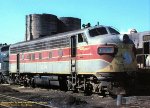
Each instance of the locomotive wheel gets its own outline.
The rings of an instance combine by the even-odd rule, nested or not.
[[[113,97],[115,97],[119,94],[126,94],[126,92],[125,87],[120,85],[117,83],[119,85],[115,85],[109,84],[107,87],[109,94]]]
[[[3,81],[2,80],[2,75],[0,73],[0,85]]]
[[[35,84],[34,79],[31,79],[31,87],[34,88],[35,88]]]
[[[77,85],[75,85],[74,88],[73,93],[78,93],[79,92],[79,88],[78,90]]]
[[[92,95],[92,92],[93,88],[92,84],[86,84],[84,92],[85,95],[88,96]]]
[[[68,91],[67,81],[66,78],[61,77],[60,79],[59,77],[60,89],[60,90],[64,91]]]
[[[27,81],[28,80],[24,80],[23,83],[24,87],[27,87],[28,86]]]
[[[106,90],[101,90],[101,91],[100,95],[104,97],[106,97]]]

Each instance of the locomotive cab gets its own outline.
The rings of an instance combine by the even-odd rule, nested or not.
[[[91,51],[91,54],[92,52],[95,57],[96,56],[99,56],[99,59],[103,59],[101,60],[106,63],[103,64],[108,64],[110,68],[101,68],[100,71],[103,72],[121,72],[136,71],[137,67],[136,68],[135,51],[135,47],[133,41],[129,39],[128,35],[124,34],[120,34],[118,31],[111,27],[100,26],[100,27],[91,28],[88,33],[90,39],[89,40],[89,44],[94,45],[96,46],[95,50],[95,55],[94,54],[94,52]]]

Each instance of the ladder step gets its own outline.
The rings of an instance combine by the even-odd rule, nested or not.
[[[82,87],[84,86],[80,85],[75,88],[79,89],[84,88]]]
[[[74,67],[77,65],[73,64],[70,66]]]
[[[71,76],[70,81],[73,83],[71,84],[75,86],[77,82],[76,68],[76,60],[77,59],[73,58],[71,60],[71,74],[70,78]]]

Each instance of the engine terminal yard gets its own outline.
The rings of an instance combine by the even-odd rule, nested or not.
[[[0,104],[2,107],[23,108],[29,107],[46,108],[50,107],[67,108],[80,108],[84,107],[89,108],[114,108],[118,107],[125,108],[133,108],[142,107],[147,108],[150,104],[150,93],[148,92],[150,89],[150,49],[150,32],[138,32],[134,30],[129,34],[120,34],[115,28],[111,26],[100,25],[98,24],[92,27],[90,23],[84,24],[82,30],[80,27],[81,23],[81,19],[72,17],[62,17],[58,19],[57,16],[49,14],[31,14],[26,17],[26,30],[25,41],[15,43],[10,45],[4,44],[0,44]],[[9,84],[7,85],[1,85],[3,84]]]

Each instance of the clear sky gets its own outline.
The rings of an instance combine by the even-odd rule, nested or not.
[[[58,15],[56,16],[61,17],[69,17],[69,16],[73,17],[77,17],[82,19],[82,24],[90,22],[93,25],[97,25],[95,24],[99,21],[101,26],[102,25],[108,25],[113,26],[122,32],[124,32],[128,31],[128,29],[134,28],[138,31],[140,32],[145,31],[149,31],[150,29],[150,0],[0,0],[0,43],[6,43],[10,44],[18,42],[23,41],[25,36],[25,15],[32,14],[40,14],[45,13]]]

